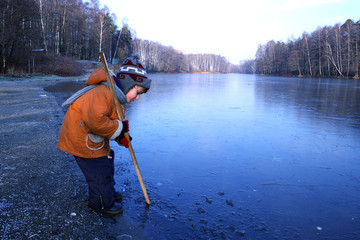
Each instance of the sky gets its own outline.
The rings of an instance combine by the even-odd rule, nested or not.
[[[142,39],[160,43],[165,46],[170,46],[187,54],[195,53],[220,55],[226,57],[231,63],[238,64],[241,60],[254,59],[259,44],[265,44],[270,40],[286,42],[291,39],[298,39],[304,32],[311,33],[319,27],[332,26],[338,23],[342,24],[348,19],[355,21],[360,20],[360,0],[220,0],[139,0],[135,1],[123,0],[99,0],[102,8],[105,4],[117,17],[117,23],[120,28],[125,21],[136,33],[136,37]]]

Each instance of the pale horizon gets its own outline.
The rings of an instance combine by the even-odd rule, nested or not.
[[[135,3],[121,0],[100,0],[102,8],[105,4],[117,17],[117,23],[120,28],[124,20],[136,33],[136,37],[142,39],[160,43],[165,46],[170,46],[187,54],[197,53],[206,54],[214,54],[224,56],[232,63],[237,64],[243,60],[254,59],[259,44],[265,44],[270,40],[286,42],[290,39],[298,39],[304,32],[311,33],[320,27],[332,26],[338,23],[342,24],[348,19],[355,21],[360,20],[360,1],[354,0],[279,0],[271,1],[261,0],[247,1],[225,0],[221,2],[208,0],[191,1],[187,0],[177,2],[162,0],[155,0],[149,1],[139,0]]]

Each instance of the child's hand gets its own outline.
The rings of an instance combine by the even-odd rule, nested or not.
[[[123,136],[125,135],[120,135],[119,137],[115,138],[115,140],[120,146],[124,146],[126,148],[130,147],[129,146],[129,142],[126,137]],[[132,138],[129,134],[129,138],[131,142]]]
[[[128,120],[124,120],[123,122],[122,120],[123,128],[120,135],[116,138],[115,139],[116,142],[121,146],[123,146],[127,148],[129,147],[129,142],[125,136],[124,135],[125,132],[129,132],[129,124]],[[131,136],[129,135],[130,142],[132,140]]]
[[[124,120],[123,122],[122,120],[123,127],[122,131],[120,135],[124,133],[125,132],[129,132],[129,124],[128,120]]]

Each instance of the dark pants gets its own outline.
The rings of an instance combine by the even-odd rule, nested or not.
[[[112,207],[115,201],[114,197],[115,193],[115,189],[114,187],[115,183],[114,178],[114,152],[115,151],[111,150],[109,156],[102,157],[98,158],[83,158],[75,156],[74,157],[77,163],[84,175],[88,185],[89,189],[89,206],[96,209],[107,209]]]

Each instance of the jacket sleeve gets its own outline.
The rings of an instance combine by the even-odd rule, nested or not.
[[[83,101],[82,116],[85,124],[92,134],[98,135],[112,140],[119,136],[122,130],[123,126],[121,122],[117,117],[115,105],[113,100],[108,89],[104,86],[100,86],[93,89],[95,91],[90,91],[89,93]]]

